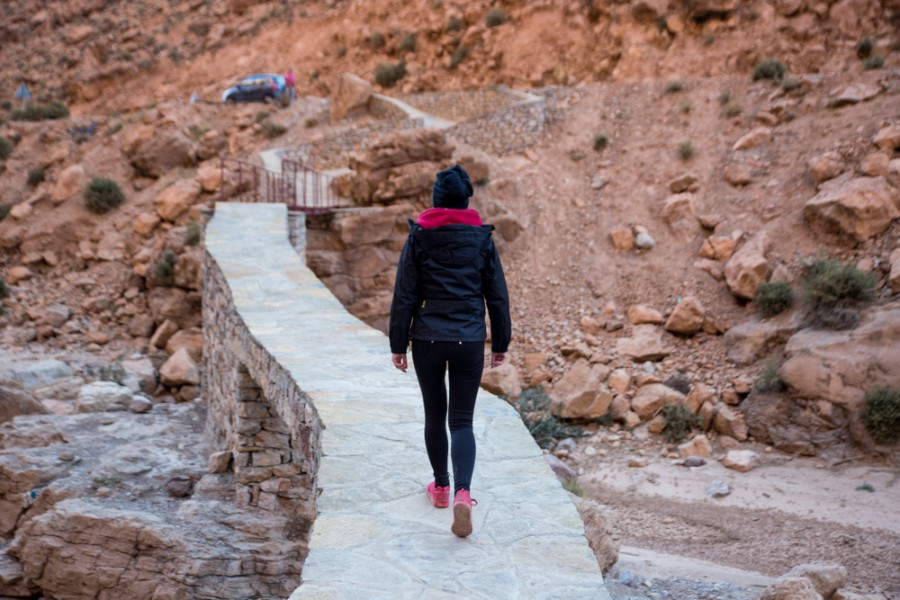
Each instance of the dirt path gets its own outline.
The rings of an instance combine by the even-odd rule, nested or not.
[[[647,563],[642,576],[665,578],[677,573],[682,576],[702,578],[705,570],[701,565],[691,573],[685,573],[683,564],[666,564],[687,558],[703,560],[775,578],[801,563],[818,562],[844,565],[850,573],[846,588],[862,593],[880,592],[893,599],[900,598],[900,491],[898,470],[884,466],[860,464],[828,467],[816,459],[793,458],[775,453],[763,454],[763,466],[745,474],[726,469],[711,457],[703,467],[687,468],[660,456],[646,457],[646,467],[628,468],[628,456],[633,456],[634,446],[616,448],[605,457],[596,456],[582,464],[586,472],[579,480],[587,496],[610,508],[610,525],[623,548],[624,564],[634,566]],[[760,590],[765,580],[712,573],[712,577]],[[706,489],[713,480],[727,481],[733,492],[717,500],[706,496]],[[649,558],[634,548],[652,551]],[[657,556],[653,551],[673,556]]]

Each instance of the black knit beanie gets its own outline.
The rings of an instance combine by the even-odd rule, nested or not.
[[[441,208],[464,209],[468,207],[469,199],[473,193],[473,187],[469,176],[461,166],[455,165],[437,174],[432,193],[432,200],[434,208]]]

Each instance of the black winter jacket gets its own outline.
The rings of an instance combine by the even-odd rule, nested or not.
[[[490,316],[492,352],[506,352],[511,338],[511,324],[508,292],[499,256],[491,237],[492,225],[449,224],[427,229],[410,220],[411,231],[400,256],[390,316],[389,333],[391,352],[395,354],[406,353],[409,340],[482,342],[486,339],[485,302]]]

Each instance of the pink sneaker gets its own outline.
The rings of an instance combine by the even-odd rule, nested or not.
[[[469,492],[463,489],[456,493],[454,501],[454,518],[451,530],[454,534],[460,537],[466,537],[472,533],[472,508],[473,504],[477,505],[477,501],[472,499]]]
[[[450,490],[450,486],[436,486],[433,480],[427,487],[427,495],[432,502],[434,507],[439,508],[445,508],[449,506]]]

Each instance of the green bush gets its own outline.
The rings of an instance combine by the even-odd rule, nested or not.
[[[68,117],[70,113],[67,107],[59,102],[54,102],[46,105],[36,104],[29,104],[22,110],[16,110],[12,111],[11,116],[12,120],[38,121],[59,119]]]
[[[342,58],[346,56],[347,52],[347,47],[345,46],[341,46],[337,48],[336,54],[338,58]]]
[[[485,21],[485,25],[489,28],[495,27],[503,24],[507,22],[508,18],[505,12],[501,8],[493,7],[488,12]]]
[[[379,49],[385,46],[385,40],[383,34],[379,32],[373,32],[369,38],[369,45],[374,49]]]
[[[786,385],[780,376],[777,365],[769,363],[754,383],[754,389],[759,392],[765,393],[770,392],[780,392],[786,390]]]
[[[857,55],[860,60],[864,60],[870,56],[874,48],[874,41],[870,38],[866,38],[857,43],[855,50]]]
[[[267,139],[273,139],[282,135],[287,131],[287,127],[283,125],[267,119],[260,124],[260,130]]]
[[[664,93],[667,94],[675,93],[683,91],[685,87],[683,82],[678,80],[677,80],[667,82],[664,88]]]
[[[583,497],[584,493],[583,487],[578,483],[576,479],[570,479],[563,482],[563,488],[567,491],[579,497]]]
[[[0,300],[7,298],[10,294],[10,289],[4,277],[0,277]]]
[[[0,221],[4,220],[8,215],[11,209],[11,206],[7,204],[0,204]]]
[[[866,70],[870,70],[881,69],[884,65],[885,60],[882,56],[878,55],[873,55],[863,60],[863,68]]]
[[[377,65],[375,73],[375,82],[379,85],[386,88],[392,87],[406,75],[405,65],[402,61],[393,65],[381,63]]]
[[[541,385],[522,391],[515,405],[526,427],[541,448],[550,449],[557,441],[570,437],[580,437],[584,435],[584,429],[579,426],[572,425],[561,420],[550,413],[551,400]]]
[[[415,33],[407,33],[403,38],[399,44],[398,49],[402,52],[415,52],[417,48],[417,39]]]
[[[609,139],[606,135],[600,134],[594,135],[593,144],[593,149],[598,152],[599,152],[606,148],[609,144]]]
[[[681,374],[669,376],[669,378],[663,383],[668,387],[677,391],[685,395],[689,394],[692,388],[692,384],[689,378]]]
[[[14,148],[14,144],[7,138],[3,136],[0,136],[0,160],[4,160],[10,156]]]
[[[753,69],[752,78],[755,81],[762,79],[770,79],[774,81],[779,82],[783,79],[787,72],[787,68],[785,64],[777,60],[769,59],[761,62]]]
[[[720,105],[725,106],[729,104],[732,100],[731,93],[727,91],[721,91],[718,98]]]
[[[450,68],[454,69],[460,64],[468,57],[469,53],[469,48],[461,46],[456,49],[451,57]]]
[[[178,258],[172,249],[165,249],[162,254],[161,257],[154,266],[153,273],[156,284],[165,287],[170,287],[174,286],[175,265]]]
[[[45,180],[45,167],[38,167],[28,170],[27,182],[30,187],[35,187],[41,183]]]
[[[753,299],[753,302],[763,317],[771,317],[781,313],[792,305],[794,300],[793,290],[787,282],[780,281],[763,283],[758,287]]]
[[[189,246],[195,246],[200,243],[202,235],[202,231],[199,223],[192,220],[187,223],[185,237],[185,244]]]
[[[103,214],[122,204],[126,199],[124,194],[119,186],[115,181],[108,179],[95,177],[90,182],[84,192],[84,200],[86,208],[91,212],[95,214]]]
[[[677,148],[677,154],[681,159],[686,161],[693,157],[694,153],[694,148],[691,141],[684,141],[679,144]]]
[[[697,428],[701,425],[702,421],[700,417],[692,412],[689,407],[682,403],[668,404],[662,408],[661,413],[666,422],[666,438],[669,443],[676,443],[685,439],[692,428]]]
[[[900,440],[900,391],[883,389],[865,395],[865,405],[860,416],[863,423],[874,440],[881,444],[889,444]]]
[[[459,17],[451,17],[446,24],[445,29],[447,32],[460,31],[465,28],[465,23],[463,19]]]
[[[830,329],[849,329],[855,327],[859,321],[858,307],[873,298],[877,278],[871,273],[862,272],[850,263],[842,263],[828,259],[816,259],[805,268],[800,280],[807,304],[806,320],[809,324]]]

